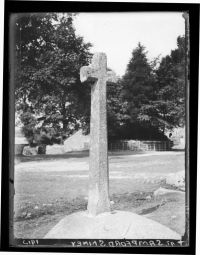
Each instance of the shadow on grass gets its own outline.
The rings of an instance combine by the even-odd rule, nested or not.
[[[171,151],[176,152],[184,152],[186,150],[184,149],[171,149]]]
[[[54,154],[46,155],[40,154],[42,155],[34,155],[30,156],[18,155],[15,156],[15,163],[24,162],[26,162],[48,160],[66,159],[73,158],[85,158],[89,157],[89,150],[84,150],[86,151],[78,151],[70,152],[63,154]],[[150,152],[152,153],[158,151],[135,151],[127,150],[119,151],[115,150],[117,151],[110,151],[108,152],[108,156],[116,156],[131,155],[146,154]],[[174,150],[164,151],[162,153],[171,151],[172,152],[183,152],[186,150],[182,149],[172,149]]]
[[[15,222],[24,221],[32,219],[39,218],[47,214],[50,218],[52,216],[50,215],[55,215],[61,213],[65,213],[66,215],[74,213],[78,211],[83,211],[87,209],[87,201],[82,197],[76,198],[70,201],[61,201],[63,200],[50,204],[38,204],[37,209],[36,211],[35,206],[35,204],[24,204],[23,208],[21,208],[15,212],[14,220]]]
[[[38,155],[28,156],[20,155],[16,155],[15,158],[16,163],[19,162],[39,161],[46,160],[66,159],[73,158],[82,158],[89,157],[89,150],[85,151],[83,151],[69,152],[64,154],[60,154],[54,155],[56,154],[46,155]],[[108,154],[110,156],[116,156],[129,155],[144,154],[147,152],[141,151],[109,151]]]
[[[81,158],[88,157],[89,155],[89,151],[79,151],[77,152],[71,152],[64,154],[60,154],[52,155],[54,154],[46,155],[37,155],[29,156],[19,155],[15,156],[15,160],[22,162],[36,161],[49,160],[63,159],[74,158]]]

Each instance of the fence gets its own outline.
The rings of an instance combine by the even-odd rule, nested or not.
[[[108,149],[112,151],[121,150],[142,151],[168,151],[172,149],[173,143],[172,141],[147,141],[129,140],[119,140],[121,141],[110,142],[108,146]]]

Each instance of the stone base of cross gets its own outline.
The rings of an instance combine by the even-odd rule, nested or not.
[[[107,128],[106,89],[106,82],[117,82],[117,77],[113,71],[107,71],[107,56],[103,53],[98,53],[93,56],[91,65],[82,67],[80,71],[80,76],[81,82],[87,81],[91,83],[91,108],[90,131],[90,153],[89,176],[89,183],[88,206],[88,210],[89,214],[94,215],[104,212],[110,211],[109,188],[108,158],[108,153],[107,132]]]

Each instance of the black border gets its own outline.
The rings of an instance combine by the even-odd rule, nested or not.
[[[78,2],[34,1],[21,1],[7,0],[5,4],[4,33],[4,75],[3,98],[3,124],[2,147],[2,197],[1,206],[2,210],[1,221],[1,250],[6,251],[18,251],[63,252],[107,252],[122,253],[171,254],[195,254],[196,220],[196,190],[197,168],[197,122],[198,90],[198,83],[199,29],[199,4],[193,4],[143,3],[95,2]],[[190,247],[125,247],[103,247],[97,248],[93,247],[87,248],[82,247],[78,248],[58,247],[45,248],[39,247],[31,247],[27,248],[21,247],[13,247],[9,246],[9,198],[12,194],[13,177],[9,175],[9,169],[13,167],[13,148],[12,143],[14,131],[14,118],[13,120],[14,106],[13,102],[14,94],[14,90],[8,85],[12,76],[9,66],[9,56],[10,52],[9,47],[10,43],[9,38],[10,29],[9,24],[9,16],[11,13],[28,12],[129,12],[134,11],[138,12],[143,11],[177,11],[181,12],[185,11],[189,11],[190,21],[190,93],[189,108],[190,142],[189,151],[190,167],[189,189],[190,207],[190,220],[189,225]]]

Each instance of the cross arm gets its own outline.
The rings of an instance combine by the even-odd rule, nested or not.
[[[80,73],[80,78],[81,82],[89,81],[90,82],[94,82],[96,81],[98,77],[97,78],[96,70],[95,70],[90,66],[83,66],[82,68],[81,66]]]

